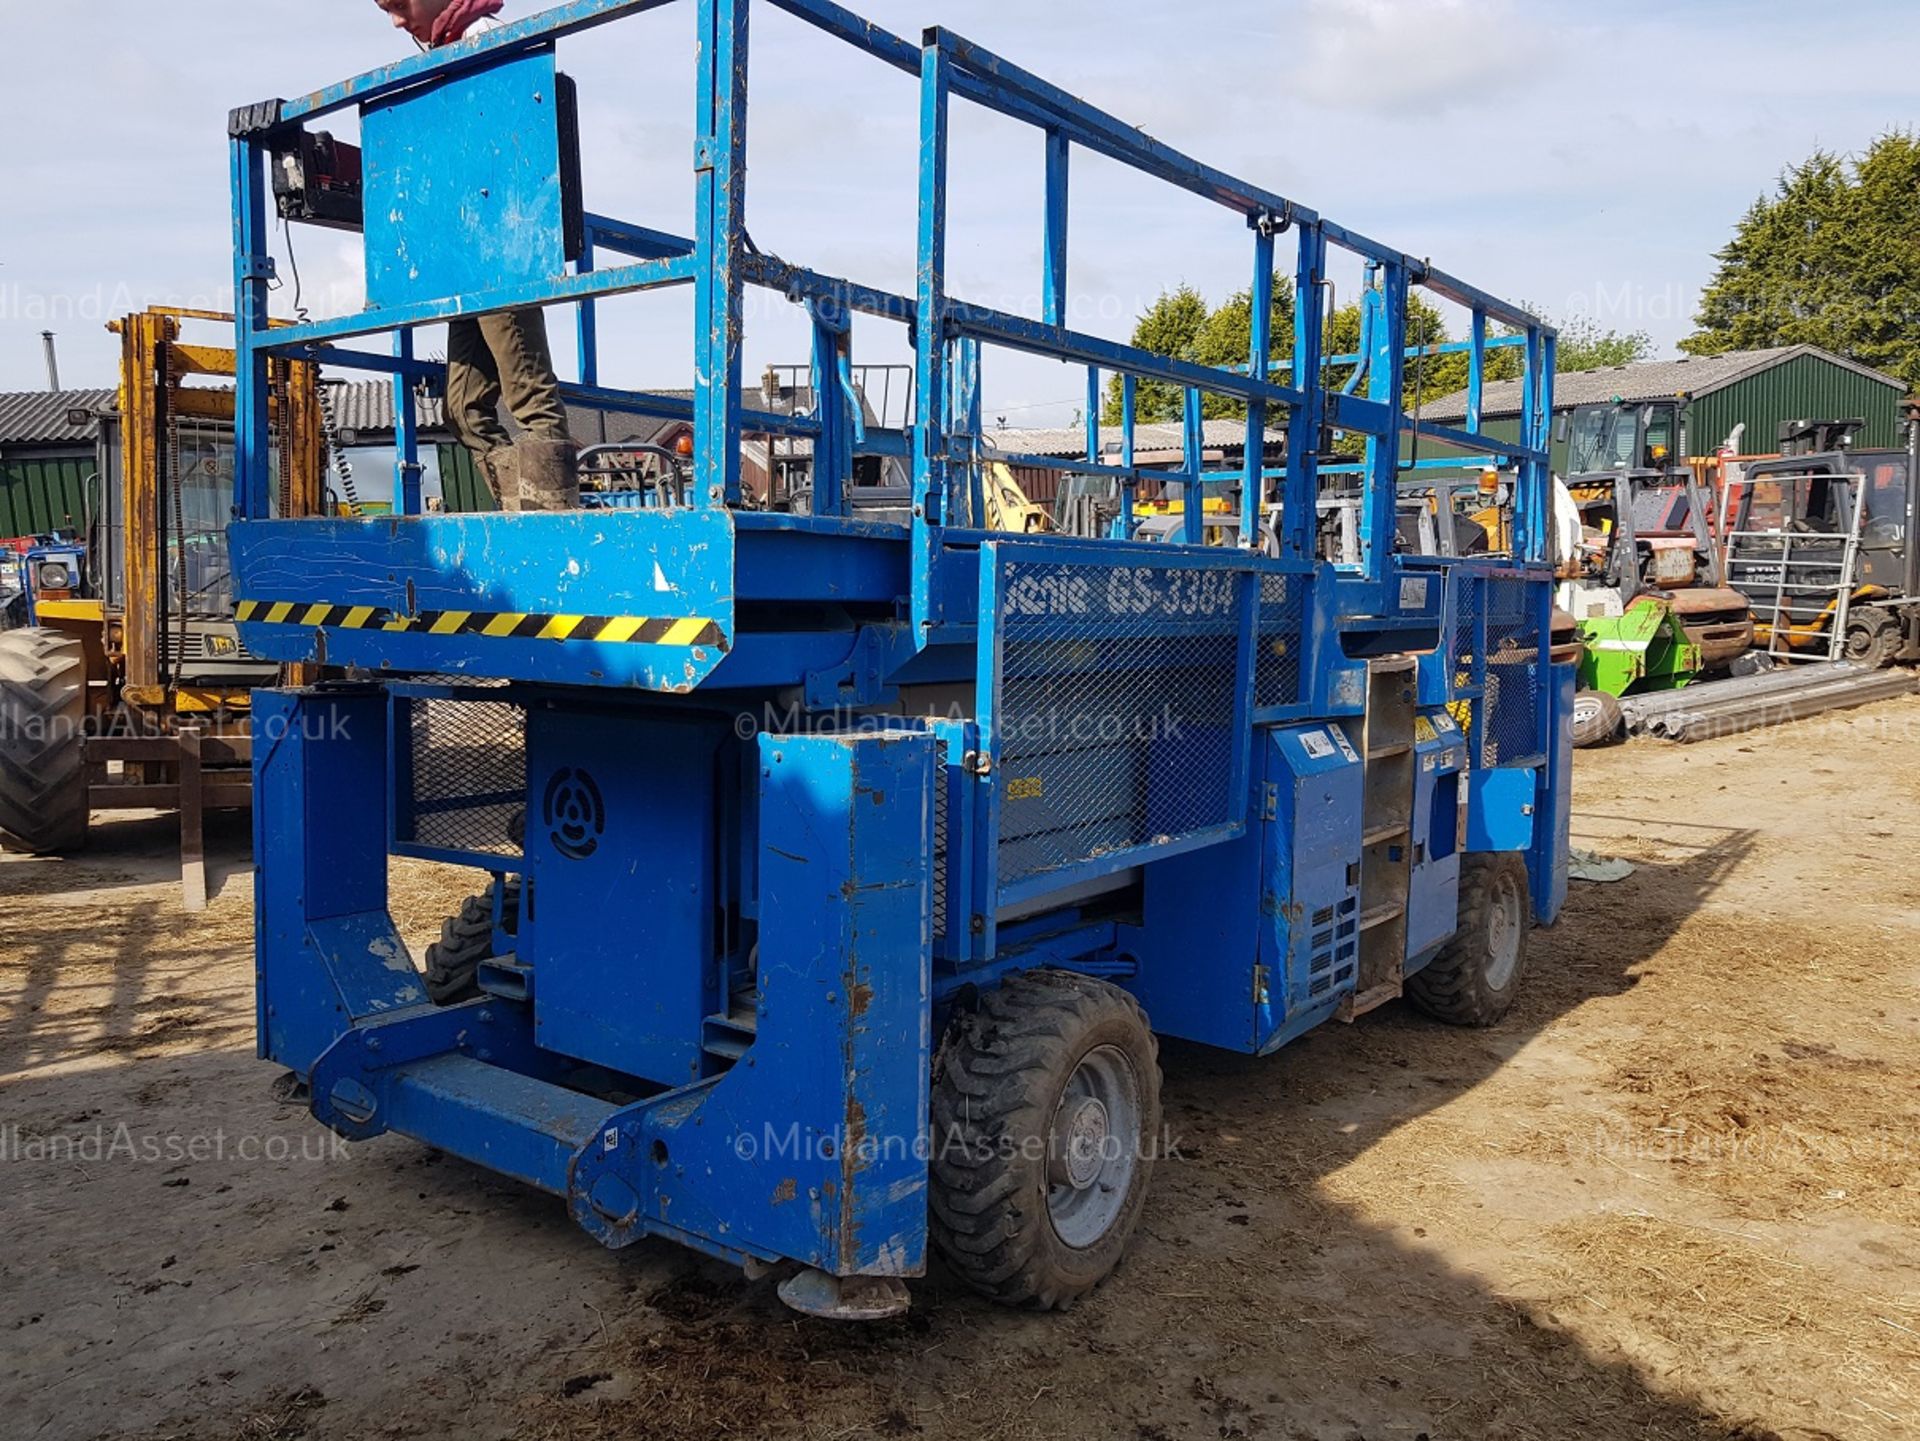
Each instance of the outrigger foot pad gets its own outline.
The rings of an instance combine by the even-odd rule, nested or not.
[[[891,1277],[838,1277],[807,1267],[778,1286],[778,1294],[789,1307],[804,1314],[825,1320],[856,1322],[883,1320],[906,1314],[911,1304],[906,1281]]]

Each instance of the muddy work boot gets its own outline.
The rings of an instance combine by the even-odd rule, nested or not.
[[[519,483],[520,509],[527,512],[554,512],[580,509],[580,490],[577,464],[578,450],[575,443],[525,436],[515,446]]]
[[[488,453],[481,462],[481,467],[502,512],[517,513],[522,509],[519,458],[513,446],[503,446]]]

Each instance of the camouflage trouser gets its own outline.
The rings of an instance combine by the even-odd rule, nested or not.
[[[511,415],[531,436],[558,441],[570,439],[542,311],[530,308],[476,318],[455,320],[449,325],[446,406],[449,425],[477,458],[484,460],[491,452],[513,442],[497,413],[503,396]]]

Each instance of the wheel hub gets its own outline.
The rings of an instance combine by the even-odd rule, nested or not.
[[[1503,881],[1490,899],[1488,918],[1488,964],[1486,970],[1486,981],[1495,991],[1504,990],[1511,981],[1518,964],[1524,927],[1521,898],[1511,881]]]
[[[1110,1129],[1107,1107],[1098,1099],[1089,1095],[1081,1100],[1066,1125],[1067,1147],[1064,1163],[1066,1182],[1075,1190],[1084,1190],[1098,1179]]]
[[[1110,1045],[1089,1051],[1072,1074],[1055,1109],[1048,1136],[1047,1209],[1056,1233],[1070,1246],[1083,1249],[1096,1245],[1122,1214],[1141,1159],[1141,1086],[1126,1053]]]

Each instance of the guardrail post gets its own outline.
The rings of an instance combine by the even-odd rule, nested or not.
[[[252,140],[237,136],[230,141],[231,180],[234,206],[235,290],[235,516],[261,520],[270,514],[270,460],[271,440],[267,356],[255,348],[255,339],[267,331],[269,323],[268,292],[275,271],[267,246],[266,189],[261,157]]]
[[[695,505],[735,504],[740,498],[741,438],[741,350],[744,325],[741,262],[744,211],[748,54],[748,0],[700,0],[699,138],[697,144],[697,253],[704,260],[697,277],[695,364]]]
[[[950,467],[943,411],[948,395],[946,328],[947,181],[950,104],[949,61],[930,31],[922,55],[919,213],[917,245],[916,374],[917,419],[914,449],[914,619],[918,639],[923,641],[934,622],[928,582],[932,570],[933,528],[946,522],[950,489]]]
[[[1284,484],[1282,554],[1290,560],[1306,560],[1314,557],[1317,535],[1318,449],[1325,420],[1323,378],[1325,233],[1317,222],[1300,227],[1294,298],[1293,386],[1304,395],[1306,403],[1290,410]]]
[[[1380,274],[1378,300],[1383,312],[1383,323],[1374,327],[1368,369],[1368,396],[1386,406],[1387,414],[1383,433],[1369,436],[1366,445],[1367,486],[1365,498],[1361,542],[1361,564],[1364,575],[1371,581],[1384,580],[1394,551],[1405,365],[1404,322],[1408,307],[1408,277],[1405,264],[1390,260],[1379,263]]]
[[[1271,356],[1271,317],[1275,232],[1272,217],[1263,215],[1254,222],[1256,231],[1254,273],[1251,289],[1249,376],[1263,383],[1269,379]],[[1255,398],[1248,401],[1241,525],[1241,546],[1251,549],[1258,547],[1259,525],[1265,497],[1265,463],[1264,452],[1268,410],[1265,400]]]

